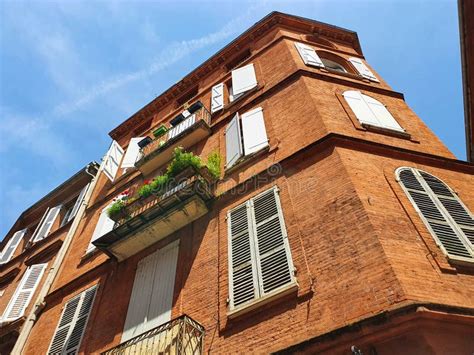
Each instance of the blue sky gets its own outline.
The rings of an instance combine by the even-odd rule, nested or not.
[[[194,1],[73,1],[2,1],[0,8],[0,240],[6,234],[20,213],[92,160],[99,161],[110,143],[109,131],[188,73],[246,29],[273,10],[291,13],[354,30],[358,33],[365,56],[374,69],[396,90],[404,93],[408,104],[448,146],[459,159],[465,160],[465,154],[459,40],[456,1],[367,1],[357,0],[335,1],[239,1],[200,2]]]

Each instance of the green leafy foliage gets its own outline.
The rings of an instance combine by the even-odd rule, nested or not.
[[[107,211],[107,213],[110,218],[114,218],[116,216],[120,214],[125,207],[125,202],[121,199],[119,199],[112,204]]]
[[[141,197],[143,198],[147,197],[151,195],[153,191],[151,184],[146,184],[142,186],[141,186],[138,190],[137,194]]]
[[[207,160],[207,167],[212,175],[216,179],[220,178],[221,172],[221,157],[218,151],[213,151],[208,155]]]
[[[170,178],[174,177],[181,172],[187,168],[191,166],[197,169],[201,168],[203,165],[202,161],[200,157],[195,155],[191,152],[184,152],[183,148],[179,147],[175,149],[173,155],[173,159],[167,168],[166,172]]]
[[[169,181],[169,177],[168,174],[166,174],[162,175],[156,176],[150,184],[153,191],[153,193],[158,193],[164,191]]]

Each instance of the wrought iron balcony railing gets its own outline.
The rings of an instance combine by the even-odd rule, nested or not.
[[[185,111],[186,113],[178,116],[182,121],[173,127],[163,136],[155,139],[141,149],[141,156],[134,165],[145,175],[147,175],[164,164],[172,158],[174,148],[179,146],[185,149],[189,148],[211,134],[210,124],[211,114],[199,101]]]
[[[101,354],[108,355],[155,354],[197,355],[203,353],[203,344],[205,332],[203,327],[188,316],[184,315],[159,326],[149,331],[131,339]]]

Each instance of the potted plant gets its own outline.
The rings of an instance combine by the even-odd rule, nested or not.
[[[153,131],[153,134],[155,138],[158,138],[164,135],[168,130],[168,129],[165,125],[161,124],[160,126]]]

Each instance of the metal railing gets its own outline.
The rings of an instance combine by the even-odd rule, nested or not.
[[[155,139],[147,145],[141,149],[141,156],[145,157],[159,148],[167,144],[171,140],[173,140],[177,137],[182,135],[186,131],[192,127],[198,122],[203,121],[210,125],[211,114],[209,112],[205,107],[202,107],[196,111],[189,116],[185,118],[182,122],[172,128],[163,136]]]
[[[191,355],[203,353],[204,328],[198,323],[186,315],[184,315],[148,331],[121,344],[102,353],[103,354],[118,354],[122,355],[137,354],[144,354],[148,355],[155,354],[193,354]]]

